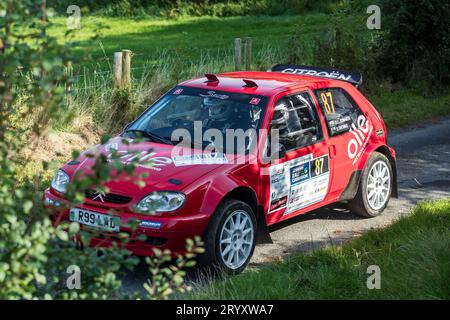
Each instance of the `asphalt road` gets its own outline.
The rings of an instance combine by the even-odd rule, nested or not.
[[[280,260],[288,255],[328,245],[338,245],[360,235],[364,231],[375,228],[380,228],[388,225],[401,216],[408,214],[411,207],[421,200],[450,197],[450,118],[426,122],[421,125],[394,131],[389,133],[389,144],[396,149],[398,158],[398,174],[399,198],[391,200],[386,210],[380,216],[369,219],[364,219],[352,214],[342,205],[335,205],[323,208],[272,226],[270,232],[273,244],[257,244],[249,268],[273,261]],[[147,269],[142,262],[135,271],[126,274],[123,280],[124,290],[141,291],[143,282],[147,279]],[[196,277],[190,277],[193,282]]]

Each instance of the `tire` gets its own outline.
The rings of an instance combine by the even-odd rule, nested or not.
[[[375,152],[369,159],[363,171],[355,198],[348,203],[351,211],[356,214],[368,218],[377,216],[382,213],[388,204],[392,193],[393,181],[393,173],[391,165],[388,159],[382,153]]]
[[[255,215],[250,206],[241,201],[230,199],[220,204],[210,221],[204,236],[205,252],[199,256],[200,265],[205,268],[230,274],[237,274],[243,271],[252,257],[255,246],[256,230],[257,225]],[[242,228],[237,227],[232,233],[226,230],[230,230],[231,223],[236,224],[240,218]],[[224,242],[230,238],[229,244]]]

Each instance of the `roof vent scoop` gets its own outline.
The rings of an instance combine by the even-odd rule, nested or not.
[[[207,82],[219,82],[219,80],[217,76],[213,74],[205,74],[205,76],[207,79],[206,83]]]
[[[245,83],[244,87],[258,87],[258,86],[254,81],[246,79],[243,79],[244,83]]]

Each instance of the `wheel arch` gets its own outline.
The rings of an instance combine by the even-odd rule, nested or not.
[[[257,197],[255,191],[248,187],[243,186],[239,186],[227,193],[223,198],[221,202],[222,202],[229,199],[233,199],[238,200],[244,202],[250,206],[256,215],[258,214],[258,202]]]
[[[388,159],[390,163],[392,169],[393,175],[393,185],[391,197],[398,198],[398,194],[397,175],[397,171],[396,160],[392,154],[391,153],[389,149],[386,145],[382,145],[375,150],[374,151],[382,154],[386,156]]]
[[[272,240],[270,236],[263,207],[258,203],[257,195],[255,191],[249,187],[245,186],[240,186],[235,188],[226,194],[218,205],[218,206],[224,201],[232,199],[236,200],[241,201],[249,205],[252,209],[256,217],[257,224],[256,237],[256,243],[272,243]]]
[[[352,172],[352,174],[346,187],[340,196],[339,201],[344,201],[353,199],[356,195],[359,185],[362,174],[362,172],[367,164],[367,160],[371,157],[374,152],[382,153],[389,161],[392,169],[393,175],[393,185],[391,197],[398,198],[397,173],[396,159],[394,157],[391,153],[389,148],[385,145],[382,145],[371,151],[368,157],[367,157],[363,167]]]

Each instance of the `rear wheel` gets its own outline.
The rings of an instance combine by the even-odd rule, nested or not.
[[[246,203],[236,200],[225,200],[219,207],[216,212],[212,217],[204,238],[205,242],[205,253],[199,258],[201,265],[224,271],[231,274],[236,274],[242,271],[247,265],[253,253],[255,245],[256,225],[256,219],[252,209]]]
[[[382,153],[375,152],[368,161],[362,175],[357,193],[354,199],[350,203],[350,210],[359,215],[365,217],[373,217],[379,215],[386,207],[390,198],[392,190],[393,176],[392,168],[388,159]]]

